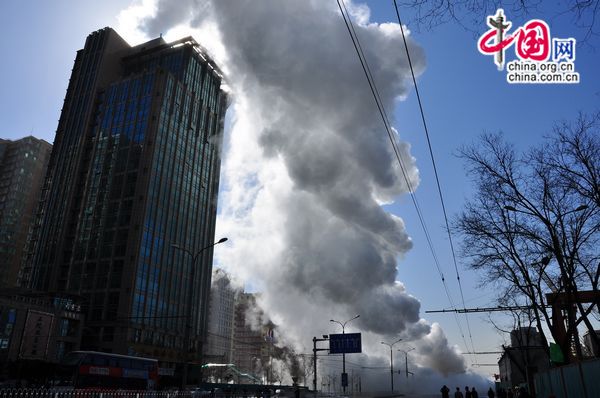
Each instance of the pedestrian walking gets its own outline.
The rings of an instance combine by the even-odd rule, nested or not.
[[[449,388],[445,385],[442,385],[444,386],[440,389],[441,395],[442,393],[442,398],[449,398],[449,392],[450,392]]]
[[[489,398],[495,398],[495,394],[492,388],[490,387],[487,393],[488,397]]]
[[[459,387],[456,387],[456,392],[454,394],[454,398],[464,398],[464,397]]]
[[[465,386],[465,398],[472,398],[472,396],[471,391],[470,391],[468,386]]]
[[[471,398],[479,398],[478,396],[478,392],[477,392],[475,387],[472,387],[471,392]]]

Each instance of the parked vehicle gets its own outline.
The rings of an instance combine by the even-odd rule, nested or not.
[[[154,359],[98,352],[90,351],[75,351],[66,355],[58,370],[60,378],[71,378],[74,388],[93,388],[151,390],[156,389],[158,380],[158,361]]]

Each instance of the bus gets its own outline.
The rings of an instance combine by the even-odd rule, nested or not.
[[[150,390],[156,389],[158,380],[158,361],[154,359],[90,351],[73,351],[66,355],[60,365],[60,373],[62,377],[71,380],[74,388],[96,388]]]

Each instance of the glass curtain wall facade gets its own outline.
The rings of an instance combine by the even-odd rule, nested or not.
[[[64,185],[70,185],[74,199],[62,212],[62,206],[43,201],[40,210],[40,238],[32,252],[30,282],[32,287],[44,290],[67,291],[80,297],[87,316],[82,348],[158,358],[166,368],[182,361],[182,352],[186,351],[184,339],[190,308],[186,305],[191,294],[192,331],[191,345],[198,354],[206,337],[207,305],[212,267],[212,249],[204,250],[194,265],[189,254],[172,246],[176,244],[194,253],[213,243],[220,168],[220,151],[227,98],[221,89],[222,75],[193,39],[185,38],[169,44],[159,38],[138,46],[105,49],[101,57],[101,77],[95,88],[96,94],[84,99],[89,104],[76,106],[89,109],[88,122],[83,128],[63,133],[59,122],[59,133],[75,136],[74,141],[82,143],[81,154],[73,160],[72,153],[63,156],[77,164],[74,179],[58,178],[58,165],[48,173],[48,198],[59,197]],[[122,40],[110,28],[90,34],[85,46],[101,37],[106,42]],[[75,68],[88,68],[78,55]],[[54,150],[71,152],[70,146],[62,145]],[[66,105],[74,94],[67,92]]]

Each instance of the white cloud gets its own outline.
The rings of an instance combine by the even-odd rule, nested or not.
[[[176,1],[163,0],[144,10],[150,17],[142,22],[141,29],[154,38],[160,33],[195,36],[227,74],[233,101],[230,112],[234,112],[227,138],[223,169],[225,187],[221,196],[217,236],[228,236],[230,241],[215,251],[220,265],[243,280],[250,281],[261,289],[260,304],[281,329],[287,342],[305,350],[313,336],[337,331],[328,319],[347,319],[359,312],[362,316],[351,324],[365,336],[364,351],[370,355],[385,357],[379,342],[383,336],[401,336],[418,347],[417,362],[444,372],[463,372],[464,362],[454,347],[450,347],[439,325],[430,326],[419,317],[420,302],[395,280],[397,259],[413,246],[402,219],[383,210],[381,205],[408,191],[336,3],[317,0],[297,2],[222,0],[212,2],[196,0]],[[408,93],[409,70],[398,25],[370,23],[368,7],[351,5],[357,30],[387,112],[392,115],[395,101]],[[418,172],[408,144],[403,142],[393,133],[413,188],[419,184]],[[423,50],[408,38],[416,73],[421,73],[425,64]],[[122,19],[136,20],[129,12]]]
[[[150,39],[147,34],[147,33],[140,29],[142,21],[155,16],[156,14],[156,0],[135,0],[131,5],[119,13],[117,17],[118,24],[116,28],[117,32],[131,45],[136,45],[144,42]]]

